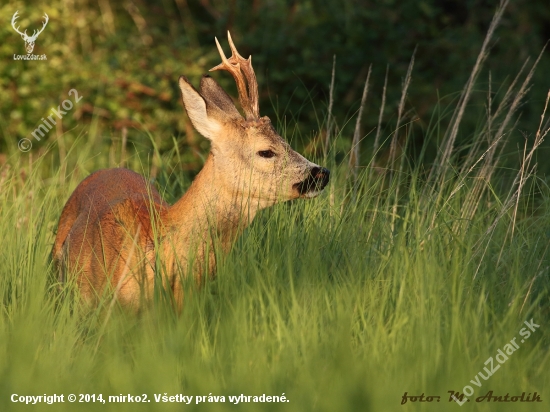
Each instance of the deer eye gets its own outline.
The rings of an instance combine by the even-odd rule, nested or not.
[[[260,157],[267,158],[271,158],[275,156],[275,153],[271,150],[266,150],[264,151],[259,151],[258,154]]]

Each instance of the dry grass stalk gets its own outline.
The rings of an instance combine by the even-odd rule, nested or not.
[[[507,127],[513,116],[517,110],[523,98],[528,91],[530,82],[537,66],[545,49],[544,47],[515,96],[504,119],[496,133],[493,141],[490,141],[490,147],[486,154],[484,163],[478,175],[473,189],[468,193],[464,206],[462,214],[463,222],[472,219],[477,209],[483,195],[489,183],[496,168],[496,163],[495,156],[496,150],[499,145],[502,147],[501,141]]]
[[[386,69],[385,79],[383,89],[382,100],[379,115],[377,129],[374,143],[373,148],[373,155],[371,163],[371,171],[375,166],[375,160],[379,147],[380,143],[380,139],[382,124],[383,115],[385,107],[386,95],[389,65]]]
[[[492,125],[508,105],[516,85],[528,63],[531,58],[527,58],[520,70],[508,88],[497,109],[492,115],[490,110],[491,102],[491,98],[488,99],[489,103],[488,114],[488,121],[482,130],[480,134],[488,134],[487,140],[490,145],[490,134],[492,130]],[[467,169],[471,169],[471,165],[478,153],[480,146],[483,141],[482,139],[477,139],[474,143],[472,147],[468,152],[468,154],[461,169],[461,176]]]
[[[397,149],[399,129],[401,125],[408,88],[410,84],[412,76],[412,71],[414,64],[417,47],[415,47],[407,71],[405,79],[403,83],[401,99],[398,108],[398,115],[396,127],[390,146],[390,182],[391,182],[395,166],[395,160]],[[397,208],[399,196],[399,189],[400,185],[397,181],[394,202],[392,210],[391,231],[394,232],[395,220],[397,213]],[[401,170],[403,165],[403,157],[398,175],[394,175],[399,179]]]
[[[513,234],[517,213],[517,209],[520,196],[527,181],[533,174],[537,165],[531,165],[532,159],[536,151],[544,141],[545,137],[550,133],[550,128],[543,128],[544,120],[550,98],[550,90],[549,90],[539,126],[535,136],[535,140],[529,152],[525,150],[521,166],[511,187],[510,192],[499,214],[485,233],[478,241],[475,246],[475,250],[479,250],[481,243],[486,237],[491,236],[497,224],[508,211],[511,207],[516,206],[512,218],[512,232]]]
[[[127,135],[127,129],[128,128],[124,127],[122,129],[122,133],[121,152],[120,167],[126,167],[126,155]]]
[[[520,171],[516,177],[514,184],[518,183],[518,189],[517,194],[515,197],[515,204],[513,216],[512,229],[512,236],[515,228],[515,224],[517,217],[517,211],[519,204],[519,198],[522,189],[528,176],[525,175],[525,170],[530,167],[531,162],[534,152],[542,143],[547,134],[550,132],[550,128],[543,129],[544,118],[547,110],[550,97],[550,89],[546,99],[545,106],[543,112],[541,116],[541,120],[535,137],[535,141],[532,149],[528,155],[524,157]]]
[[[331,139],[332,119],[333,99],[334,86],[335,76],[335,70],[336,54],[333,57],[333,65],[332,69],[331,82],[329,92],[329,102],[327,120],[326,138],[325,143],[324,151],[325,157],[328,153]]]
[[[360,107],[358,112],[358,116],[356,122],[350,155],[349,166],[353,176],[353,185],[354,189],[353,192],[355,196],[358,174],[360,159],[360,141],[361,121],[368,92],[369,84],[372,68],[372,63],[369,68],[362,95]]]
[[[394,166],[396,153],[397,149],[398,139],[398,134],[402,119],[408,88],[410,84],[417,46],[414,51],[409,64],[405,79],[403,84],[401,97],[400,102],[398,108],[398,114],[396,127],[393,136],[390,146],[390,167],[393,172]]]
[[[448,129],[444,139],[445,143],[445,147],[436,160],[436,166],[432,169],[432,173],[435,173],[435,180],[441,179],[440,184],[442,183],[448,166],[448,162],[452,154],[459,127],[472,92],[475,82],[484,62],[488,55],[489,44],[492,38],[496,28],[500,22],[504,11],[510,0],[501,0],[499,5],[496,10],[473,69],[461,95],[457,106],[451,120],[452,126]]]

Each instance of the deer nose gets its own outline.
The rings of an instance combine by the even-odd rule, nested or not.
[[[323,167],[313,167],[310,172],[311,177],[315,180],[315,185],[317,190],[322,190],[327,185],[329,181],[330,171],[327,169]]]
[[[315,166],[309,170],[309,173],[306,179],[301,182],[294,185],[294,186],[298,191],[301,195],[305,195],[309,193],[317,193],[323,189],[327,185],[329,181],[329,177],[330,173],[328,169],[319,166]]]

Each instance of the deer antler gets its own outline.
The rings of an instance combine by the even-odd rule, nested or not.
[[[230,72],[236,81],[239,95],[239,99],[242,107],[245,112],[247,120],[259,120],[258,87],[256,77],[252,66],[251,57],[244,59],[238,52],[232,40],[230,33],[228,31],[228,40],[232,53],[231,57],[227,59],[217,39],[215,39],[218,50],[222,59],[222,63],[209,70],[211,71],[220,70],[225,70]]]
[[[230,34],[228,30],[228,39],[230,47],[232,51],[232,56],[229,60],[233,59],[237,60],[240,64],[243,72],[246,78],[249,90],[249,94],[250,104],[252,111],[257,118],[259,118],[258,84],[256,78],[255,73],[252,66],[252,55],[248,59],[244,59],[238,52],[232,40],[232,39]]]
[[[49,20],[49,18],[47,14],[45,13],[43,17],[45,20],[41,29],[37,31],[38,30],[34,30],[33,34],[31,37],[31,39],[36,40],[36,39],[40,33],[44,30]]]
[[[28,35],[26,33],[26,29],[24,33],[23,34],[20,30],[19,32],[19,27],[16,27],[15,24],[18,17],[18,11],[16,11],[12,18],[11,24],[15,31],[23,37],[28,39]]]
[[[32,42],[34,42],[40,33],[43,31],[47,24],[49,20],[49,16],[45,13],[43,17],[46,19],[43,23],[43,27],[39,30],[35,30],[33,31],[33,35],[29,37],[26,32],[27,31],[26,29],[23,33],[18,29],[20,28],[15,26],[17,20],[19,16],[18,15],[18,11],[16,11],[12,18],[11,24],[15,31],[23,37],[25,41]]]

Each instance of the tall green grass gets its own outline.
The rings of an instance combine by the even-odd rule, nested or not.
[[[348,155],[340,158],[336,150],[350,142],[334,128],[321,159],[312,159],[332,170],[331,182],[319,199],[281,204],[262,212],[218,265],[217,277],[201,287],[186,283],[184,310],[179,314],[161,300],[135,315],[104,301],[97,310],[84,310],[71,295],[71,285],[58,285],[49,257],[60,212],[71,191],[91,170],[123,164],[146,175],[155,174],[160,191],[168,201],[174,201],[191,182],[170,170],[181,158],[177,147],[162,158],[135,150],[127,160],[121,157],[119,140],[106,147],[92,124],[62,157],[54,144],[36,159],[29,153],[10,152],[0,172],[0,410],[224,410],[346,411],[461,410],[449,397],[449,390],[461,392],[469,384],[475,392],[463,409],[481,411],[545,411],[550,400],[549,303],[550,192],[546,178],[536,175],[537,150],[549,127],[544,118],[532,129],[514,167],[503,167],[503,136],[510,132],[519,105],[528,88],[530,76],[495,94],[489,91],[487,109],[469,148],[457,147],[444,140],[438,163],[427,169],[421,160],[413,164],[407,148],[414,130],[403,109],[414,63],[412,59],[398,113],[396,130],[376,132],[376,148],[390,146],[389,160],[376,150],[372,161],[359,163],[359,153],[369,153],[357,133]],[[151,403],[69,403],[26,405],[9,401],[12,394],[37,395],[68,394],[137,395],[147,394]],[[423,130],[425,143],[460,133],[460,109],[443,104]],[[515,336],[520,348],[479,388],[470,382],[503,347]],[[492,390],[495,395],[539,393],[542,403],[479,403],[474,400]],[[153,395],[225,396],[225,402],[196,404],[156,403]],[[290,402],[230,404],[229,395],[284,395]],[[410,395],[441,396],[437,403],[401,403],[405,391]],[[520,329],[531,319],[541,327],[521,343]],[[456,107],[467,104],[472,88],[465,87]],[[301,138],[288,129],[287,139]]]
[[[138,315],[115,309],[107,319],[104,309],[87,313],[59,290],[48,260],[57,221],[64,201],[88,170],[104,166],[104,154],[92,155],[91,142],[81,139],[67,161],[87,157],[88,162],[55,167],[54,150],[32,162],[26,154],[13,153],[1,170],[0,213],[1,254],[0,265],[0,410],[181,410],[182,404],[155,403],[153,394],[224,395],[227,403],[204,403],[185,406],[191,410],[287,410],[292,411],[377,410],[452,410],[460,407],[450,403],[448,390],[461,391],[485,365],[485,361],[518,334],[525,320],[533,319],[541,327],[479,388],[475,387],[474,398],[493,390],[495,394],[540,393],[543,404],[467,403],[463,409],[486,411],[544,410],[549,399],[548,248],[550,237],[550,195],[545,179],[530,177],[518,198],[517,211],[505,211],[507,192],[512,183],[507,171],[495,172],[503,182],[477,198],[478,208],[466,222],[461,215],[475,181],[459,174],[428,190],[430,183],[420,169],[403,162],[401,174],[394,173],[392,179],[369,168],[360,169],[354,189],[349,184],[348,160],[337,163],[330,157],[318,161],[332,167],[332,181],[321,198],[278,205],[261,213],[219,265],[217,277],[201,288],[187,284],[184,310],[179,316],[160,302]],[[151,402],[146,405],[131,403],[86,403],[26,406],[9,402],[12,394],[26,395],[83,393],[104,395],[147,394]],[[289,403],[231,405],[228,395],[263,395],[285,395]],[[424,403],[400,405],[404,393],[442,396],[438,405]],[[180,189],[174,177],[167,177],[166,198],[176,198]],[[140,171],[140,160],[134,159],[131,165]]]

